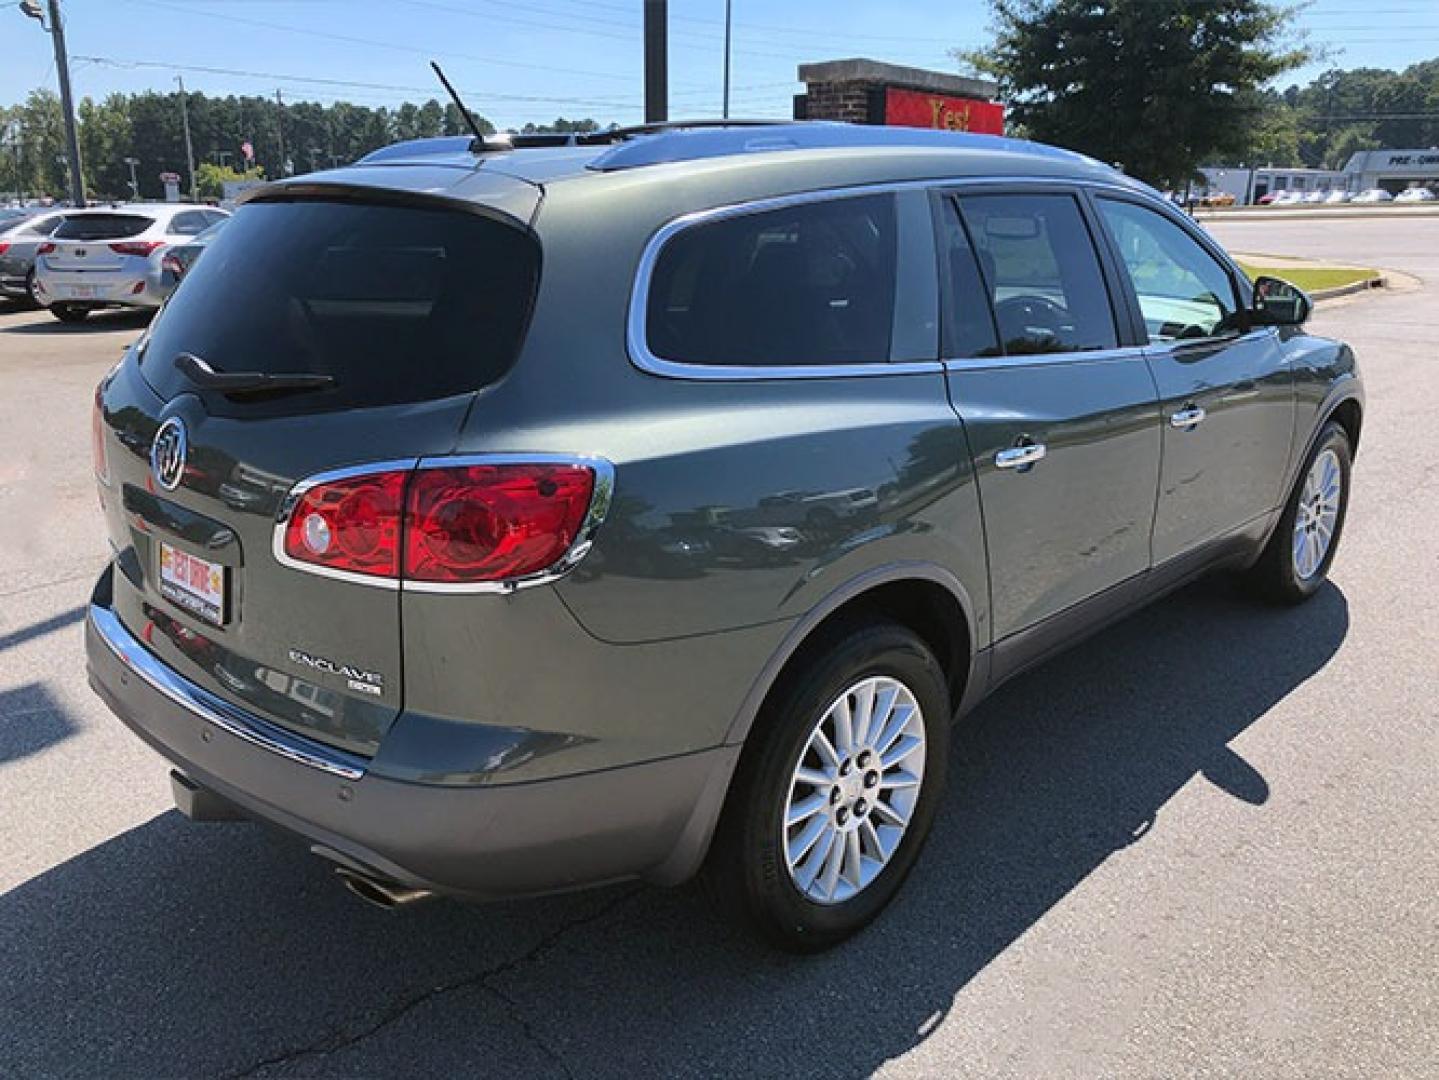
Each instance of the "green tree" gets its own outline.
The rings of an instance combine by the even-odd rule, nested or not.
[[[230,167],[207,162],[199,165],[196,172],[197,186],[199,195],[202,200],[220,200],[223,196],[223,183],[249,180],[263,180],[265,175],[264,170],[258,167],[240,171]]]
[[[1285,35],[1293,10],[1260,0],[1076,0],[991,0],[995,19],[993,48],[957,56],[998,80],[1012,117],[1032,138],[1082,151],[1157,185],[1180,185],[1210,160],[1247,157],[1253,148],[1255,126],[1262,113],[1257,91],[1277,77],[1307,61],[1311,53]]]

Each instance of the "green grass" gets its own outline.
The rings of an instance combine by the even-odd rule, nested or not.
[[[1363,267],[1310,267],[1241,262],[1241,268],[1252,278],[1264,275],[1283,279],[1308,292],[1338,287],[1378,278],[1379,274],[1375,269]]]

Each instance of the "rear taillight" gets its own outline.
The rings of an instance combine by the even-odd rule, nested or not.
[[[108,456],[106,445],[101,386],[97,387],[94,396],[94,402],[92,410],[92,450],[94,474],[102,484],[109,484]]]
[[[9,249],[10,244],[7,242],[0,241],[0,254],[4,254]]]
[[[280,528],[284,560],[292,565],[406,582],[406,588],[450,590],[500,588],[566,571],[582,557],[608,503],[611,467],[597,460],[528,460],[470,459],[461,464],[424,463],[416,469],[396,469],[324,479],[301,488]]]
[[[513,463],[422,469],[415,473],[406,502],[404,578],[414,581],[453,584],[503,581],[537,574],[560,562],[577,539],[588,513],[595,484],[594,469],[580,464],[527,464]]]
[[[159,248],[163,246],[163,242],[157,241],[126,241],[122,242],[113,242],[108,245],[111,250],[117,254],[147,257]]]
[[[332,570],[391,579],[398,578],[400,564],[401,512],[408,471],[389,471],[325,481],[304,490],[285,524],[284,551],[293,560]]]
[[[42,255],[52,253],[56,250],[56,244],[52,242],[46,242],[39,245],[37,249],[37,254]]]

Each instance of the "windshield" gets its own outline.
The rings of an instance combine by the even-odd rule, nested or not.
[[[249,417],[431,400],[484,387],[507,372],[519,350],[539,273],[539,248],[529,233],[478,214],[453,210],[307,200],[251,203],[240,209],[187,275],[153,326],[141,367],[146,378],[164,398],[195,389],[173,363],[178,354],[190,353],[224,373],[323,374],[334,378],[333,387],[273,397],[230,400],[214,390],[201,393],[211,414]]]

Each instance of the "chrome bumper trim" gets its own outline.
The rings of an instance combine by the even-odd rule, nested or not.
[[[106,608],[91,603],[88,610],[89,621],[100,638],[121,662],[152,688],[183,708],[238,738],[297,763],[350,780],[359,780],[365,773],[365,759],[304,738],[243,710],[184,678],[156,659],[124,626],[116,615]]]

